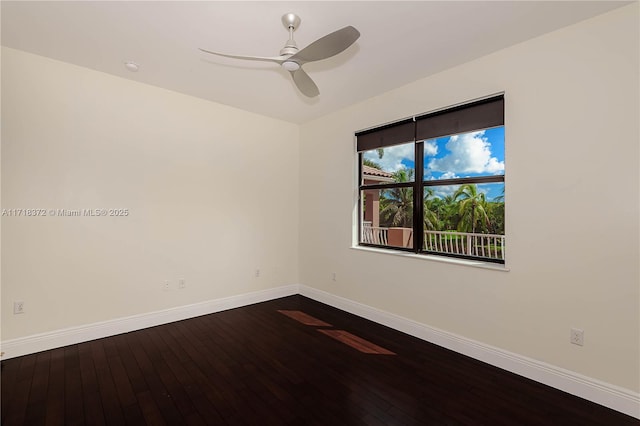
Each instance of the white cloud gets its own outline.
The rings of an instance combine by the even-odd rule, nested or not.
[[[455,172],[450,171],[446,171],[448,172],[444,172],[439,178],[440,179],[452,179],[460,177],[458,176],[454,173]]]
[[[458,187],[457,185],[450,185],[446,186],[443,186],[431,187],[434,193],[434,198],[444,198],[448,196],[453,196],[453,194],[457,191]]]
[[[453,173],[485,173],[498,174],[504,172],[504,162],[500,161],[496,158],[491,156],[491,146],[487,138],[484,137],[484,131],[478,131],[464,134],[451,136],[445,147],[452,153],[440,158],[432,158],[426,167],[432,171],[437,171]]]
[[[402,163],[402,159],[409,159],[410,161],[414,161],[414,145],[413,143],[407,144],[384,148],[384,155],[380,159],[376,150],[368,151],[363,154],[364,158],[372,161],[380,165],[382,169],[388,172],[395,172],[405,167]]]
[[[424,144],[424,155],[427,156],[435,156],[438,152],[438,147],[436,142],[434,141],[425,141]]]

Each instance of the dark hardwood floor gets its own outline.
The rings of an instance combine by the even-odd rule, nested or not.
[[[145,425],[540,425],[640,425],[639,420],[469,358],[300,296],[285,298],[116,336],[2,361],[2,425]]]

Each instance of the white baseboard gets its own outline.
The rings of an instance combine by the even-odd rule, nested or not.
[[[479,342],[442,330],[344,298],[308,286],[300,285],[300,294],[323,303],[351,313],[462,354],[525,377],[640,419],[640,394],[617,386],[584,376],[574,372]]]
[[[287,296],[298,294],[299,286],[295,284],[202,302],[178,307],[95,323],[18,338],[1,342],[1,348],[4,353],[1,359],[6,359],[88,341],[155,326],[244,306]]]

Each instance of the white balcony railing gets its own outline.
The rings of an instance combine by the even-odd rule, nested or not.
[[[451,231],[425,231],[424,246],[427,251],[446,253],[458,254],[504,260],[505,250],[505,236],[496,234],[467,233]]]
[[[468,233],[453,231],[424,231],[424,250],[432,252],[455,254],[505,260],[505,236],[497,234]],[[371,222],[363,222],[361,242],[370,244],[389,245],[389,228],[377,227],[373,227]]]
[[[363,222],[362,231],[362,242],[370,244],[388,245],[388,228],[373,227],[371,222]]]

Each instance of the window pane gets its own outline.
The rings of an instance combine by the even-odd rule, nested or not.
[[[413,248],[413,188],[394,188],[390,189],[364,190],[361,192],[362,202],[362,217],[360,242],[370,244],[409,248]]]
[[[477,257],[504,260],[505,243],[504,230],[505,201],[504,196],[504,183],[429,186],[424,189],[424,234],[423,250],[433,252]]]
[[[411,143],[382,148],[362,152],[363,169],[362,184],[366,185],[395,182],[414,182],[415,154],[414,150],[415,145],[412,141]]]
[[[424,141],[424,180],[447,179],[481,176],[504,175],[504,126],[444,137]]]

